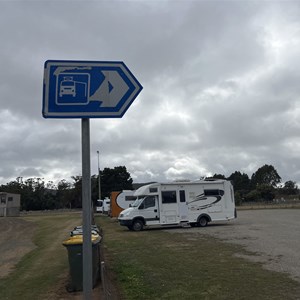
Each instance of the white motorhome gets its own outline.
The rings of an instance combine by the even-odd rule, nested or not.
[[[110,208],[110,199],[108,198],[103,199],[105,200],[99,200],[98,198],[96,206],[96,212],[99,212],[105,214],[109,214]]]
[[[236,218],[236,213],[233,187],[230,181],[222,180],[201,180],[203,181],[187,182],[159,183],[150,184],[137,189],[134,195],[138,198],[130,207],[121,212],[118,218],[120,225],[126,226],[131,230],[138,231],[142,230],[145,226],[149,227],[153,226],[188,225],[205,227],[209,222],[230,220]]]

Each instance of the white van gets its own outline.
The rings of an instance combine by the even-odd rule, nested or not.
[[[99,199],[97,200],[96,211],[97,212],[105,214],[109,214],[110,208],[110,199],[108,198],[103,199],[105,200],[99,200]]]
[[[161,183],[155,183],[144,186],[138,189],[134,194],[138,199],[128,208],[121,212],[118,218],[120,225],[126,226],[131,230],[138,231],[142,230],[145,226],[149,227],[156,226],[160,227],[174,225],[206,226],[209,222],[231,220],[236,218],[236,213],[233,187],[230,181],[222,180],[201,180],[203,181],[187,182]]]

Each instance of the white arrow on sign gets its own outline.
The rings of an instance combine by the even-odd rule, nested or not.
[[[107,72],[102,72],[105,78],[104,82],[100,85],[100,87],[96,90],[94,94],[89,97],[90,102],[91,101],[102,101],[101,107],[115,107],[118,103],[125,95],[129,88],[128,86],[119,74],[118,72],[114,71],[105,71]]]

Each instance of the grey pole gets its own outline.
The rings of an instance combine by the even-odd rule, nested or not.
[[[91,230],[91,183],[90,150],[90,126],[89,119],[82,119],[82,205],[83,213],[82,217],[83,221],[83,271],[83,298],[86,300],[90,300],[92,297],[92,253]]]
[[[99,194],[98,199],[101,200],[101,186],[100,171],[100,164],[99,155],[99,151],[97,151],[98,157],[98,196]]]

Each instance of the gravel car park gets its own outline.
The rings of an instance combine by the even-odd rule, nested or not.
[[[300,209],[263,209],[261,210],[248,210],[238,211],[238,219],[225,223],[212,223],[204,228],[190,228],[189,231],[199,234],[208,235],[215,237],[229,243],[234,243],[242,245],[248,251],[253,255],[236,254],[257,262],[262,262],[264,267],[270,270],[287,273],[295,280],[300,282],[300,241],[299,237],[300,219]],[[178,229],[178,231],[186,232],[187,229]]]

